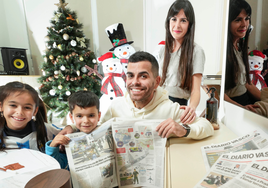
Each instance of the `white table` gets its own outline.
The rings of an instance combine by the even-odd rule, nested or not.
[[[206,174],[206,170],[204,160],[202,156],[201,147],[207,145],[225,142],[233,139],[239,137],[224,125],[220,123],[220,129],[215,131],[214,136],[209,137],[202,140],[195,140],[187,138],[172,138],[168,139],[168,146],[166,149],[166,167],[165,188],[193,188]]]
[[[38,151],[27,149],[16,149],[12,150],[6,150],[6,152],[0,152],[0,167],[15,163],[19,163],[19,164],[24,166],[25,167],[11,172],[7,172],[0,170],[0,188],[20,188],[25,187],[25,186],[29,180],[30,180],[37,175],[46,171],[54,169],[60,169],[60,164],[53,158],[45,154]]]

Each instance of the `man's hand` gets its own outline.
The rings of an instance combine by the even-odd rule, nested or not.
[[[71,126],[69,125],[67,125],[64,129],[59,132],[58,135],[64,135],[73,133],[73,130]]]
[[[57,135],[53,140],[50,145],[50,147],[58,147],[60,145],[65,145],[69,143],[70,140],[71,139],[66,136],[62,135]]]
[[[180,118],[181,122],[181,123],[185,124],[189,124],[193,122],[194,121],[196,116],[195,109],[193,107],[187,106],[182,105],[181,107],[180,105],[180,109],[184,109],[184,111],[181,116]]]
[[[173,120],[173,119],[170,118],[162,122],[156,127],[156,131],[158,131],[158,135],[164,138],[164,137],[167,138],[172,134],[173,134],[179,137],[182,137],[187,134],[185,133],[187,132],[183,127]]]

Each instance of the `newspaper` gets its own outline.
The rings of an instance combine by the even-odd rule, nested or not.
[[[202,187],[211,188],[221,187],[226,188],[268,188],[268,149],[259,149],[261,150],[256,150],[239,152],[226,154],[221,155],[211,168],[204,178],[194,187],[196,188],[204,188]]]
[[[255,130],[255,131],[251,133],[223,143],[217,144],[208,145],[203,147],[201,147],[202,155],[204,159],[207,172],[208,171],[209,171],[212,166],[217,160],[220,156],[227,153],[244,151],[251,150],[255,150],[259,149],[268,148],[268,135],[261,130]]]
[[[268,177],[267,173],[268,169],[268,163],[267,161],[265,162],[254,162],[249,165],[248,166],[245,170],[234,178],[233,179],[222,186],[224,188],[267,188],[268,186]]]
[[[145,186],[153,188],[154,187],[160,188],[164,187],[164,173],[165,169],[164,160],[165,151],[166,139],[161,138],[155,130],[156,126],[164,120],[127,120],[117,119],[112,126],[113,134],[115,143],[118,180],[119,187],[136,187]]]
[[[117,179],[115,167],[115,156],[113,148],[113,143],[111,125],[111,121],[108,121],[90,134],[82,133],[84,132],[75,133],[67,135],[71,140],[69,144],[65,147],[71,174],[73,187],[78,188],[111,188],[117,186]]]

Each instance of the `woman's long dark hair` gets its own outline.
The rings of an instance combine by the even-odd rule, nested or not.
[[[165,42],[166,42],[165,46],[164,61],[163,65],[162,78],[160,84],[161,87],[164,83],[166,79],[166,74],[170,61],[171,54],[170,56],[170,54],[173,50],[174,39],[170,32],[170,19],[179,13],[180,10],[183,10],[189,22],[189,25],[188,30],[184,37],[184,39],[181,45],[181,53],[180,60],[178,63],[178,75],[181,79],[180,88],[188,90],[191,90],[192,84],[193,63],[192,62],[193,58],[194,44],[195,22],[195,16],[193,8],[191,4],[188,0],[176,0],[171,6],[168,12],[165,23],[166,35]]]
[[[46,109],[43,102],[39,97],[37,91],[29,85],[28,84],[24,84],[20,82],[10,82],[5,85],[0,87],[0,102],[2,107],[6,98],[11,95],[17,92],[21,94],[22,93],[29,93],[34,101],[36,105],[36,108],[39,107],[38,111],[36,115],[36,119],[35,123],[37,135],[36,138],[37,142],[37,146],[40,151],[44,152],[45,144],[48,141],[46,129],[44,122],[48,122],[47,121]],[[5,149],[5,146],[3,134],[4,126],[6,122],[5,118],[0,116],[0,141],[1,139],[0,146],[0,151]]]
[[[244,0],[230,0],[229,11],[228,29],[227,50],[226,64],[225,85],[225,90],[227,91],[233,88],[237,85],[239,69],[238,61],[237,59],[234,51],[233,36],[231,32],[231,24],[241,12],[244,9],[248,16],[251,16],[251,8],[249,4]],[[242,54],[243,63],[244,63],[246,71],[246,81],[249,85],[251,83],[249,75],[248,53],[248,43],[250,30],[248,29],[244,38],[239,39],[238,43],[238,47]]]

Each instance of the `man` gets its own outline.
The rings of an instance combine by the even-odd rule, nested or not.
[[[167,138],[171,136],[184,137],[189,137],[195,139],[201,139],[213,135],[214,130],[210,122],[203,118],[197,117],[189,126],[180,124],[180,116],[184,110],[180,109],[180,105],[169,100],[167,91],[159,87],[160,80],[158,63],[154,56],[146,52],[139,51],[130,56],[127,71],[127,79],[126,83],[127,91],[124,97],[117,98],[112,102],[107,111],[101,119],[99,123],[103,123],[114,117],[145,119],[167,119],[159,124],[156,129],[161,136]]]
[[[146,52],[139,51],[130,56],[127,71],[127,79],[126,83],[127,91],[124,97],[119,97],[113,100],[106,113],[101,117],[100,122],[101,124],[112,118],[117,117],[133,119],[133,118],[142,119],[167,119],[159,124],[156,129],[159,135],[167,138],[171,136],[182,137],[187,137],[195,139],[201,139],[214,135],[214,130],[209,121],[204,118],[196,117],[194,121],[188,125],[184,125],[180,123],[180,118],[184,110],[180,109],[180,105],[169,100],[167,91],[160,87],[158,87],[160,82],[159,69],[158,63],[154,56]]]
[[[139,184],[138,175],[139,174],[136,170],[135,168],[133,174],[134,175],[134,179],[133,184]]]

